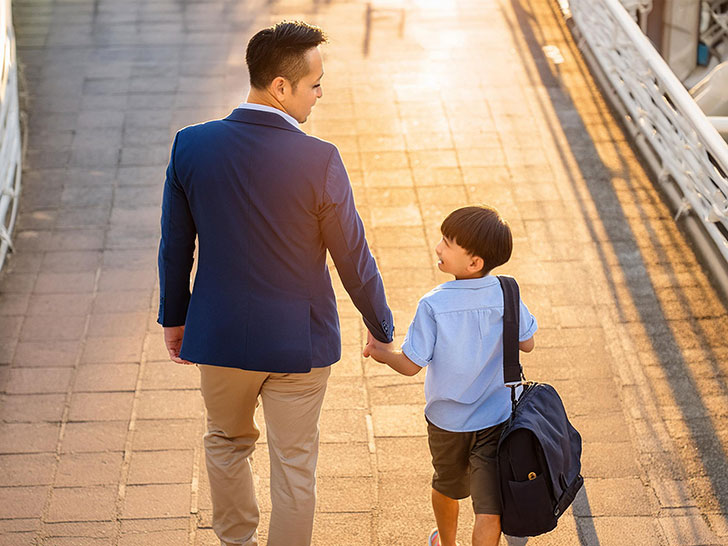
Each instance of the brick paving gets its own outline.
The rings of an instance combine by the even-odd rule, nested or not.
[[[155,263],[162,179],[172,135],[183,125],[226,115],[247,93],[243,49],[253,30],[282,19],[303,18],[323,26],[332,38],[325,55],[324,97],[303,129],[337,144],[343,153],[373,250],[382,270],[401,341],[420,295],[447,278],[436,269],[433,252],[442,218],[455,207],[483,201],[497,206],[513,225],[516,251],[502,272],[515,275],[540,325],[536,351],[524,358],[527,377],[556,384],[583,439],[586,486],[555,532],[531,541],[540,545],[602,544],[699,545],[728,543],[727,422],[728,313],[594,85],[555,3],[520,0],[408,0],[402,35],[399,11],[375,10],[366,54],[365,2],[340,0],[224,2],[17,0],[12,7],[28,95],[29,140],[15,253],[0,280],[0,544],[93,545],[214,545],[210,501],[201,448],[203,413],[196,369],[168,364],[156,315]],[[433,525],[429,501],[429,459],[422,416],[422,377],[405,378],[360,357],[365,330],[337,280],[342,320],[343,358],[334,368],[323,412],[315,545],[418,545]],[[255,459],[262,510],[262,544],[269,507],[264,433]],[[464,508],[460,541],[467,545],[471,517]],[[557,46],[564,60],[557,64],[544,46]]]

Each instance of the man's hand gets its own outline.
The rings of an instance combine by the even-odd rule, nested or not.
[[[194,365],[194,363],[181,359],[179,356],[180,351],[184,334],[184,326],[178,326],[176,327],[164,327],[164,340],[171,360],[177,363],[187,365]]]
[[[373,341],[377,341],[375,339],[369,330],[367,330],[367,340],[366,345],[363,352],[363,356],[365,357],[369,357],[370,355],[368,351],[368,349],[372,343]]]

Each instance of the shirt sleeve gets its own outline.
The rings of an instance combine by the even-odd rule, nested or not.
[[[382,278],[366,241],[364,226],[355,206],[350,182],[338,150],[334,148],[328,166],[322,205],[319,212],[319,223],[324,243],[328,249],[344,286],[363,318],[365,324],[374,337],[382,342],[389,343],[393,340],[394,327],[392,314],[387,304]]]
[[[435,346],[437,329],[434,315],[430,306],[425,301],[420,301],[414,318],[409,328],[402,346],[402,352],[413,362],[421,367],[426,367],[432,360]]]
[[[538,328],[538,325],[535,317],[530,312],[526,305],[520,300],[519,335],[519,342],[528,340],[534,335]]]

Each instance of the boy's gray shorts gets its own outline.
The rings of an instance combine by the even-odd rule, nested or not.
[[[475,514],[502,514],[496,463],[497,446],[504,423],[473,432],[453,432],[441,429],[428,420],[428,440],[434,469],[432,487],[443,495],[455,499],[462,499],[471,495]]]

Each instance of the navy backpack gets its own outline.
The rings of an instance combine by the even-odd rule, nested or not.
[[[501,529],[505,534],[518,537],[534,536],[554,530],[558,519],[572,502],[583,483],[580,460],[582,448],[581,437],[568,420],[562,401],[554,388],[548,384],[525,381],[519,358],[519,344],[518,340],[520,309],[519,286],[512,277],[498,276],[504,295],[504,324],[503,335],[504,357],[504,381],[511,389],[512,413],[503,430],[498,444],[497,461],[502,507]],[[523,384],[521,396],[516,397],[516,388]]]

